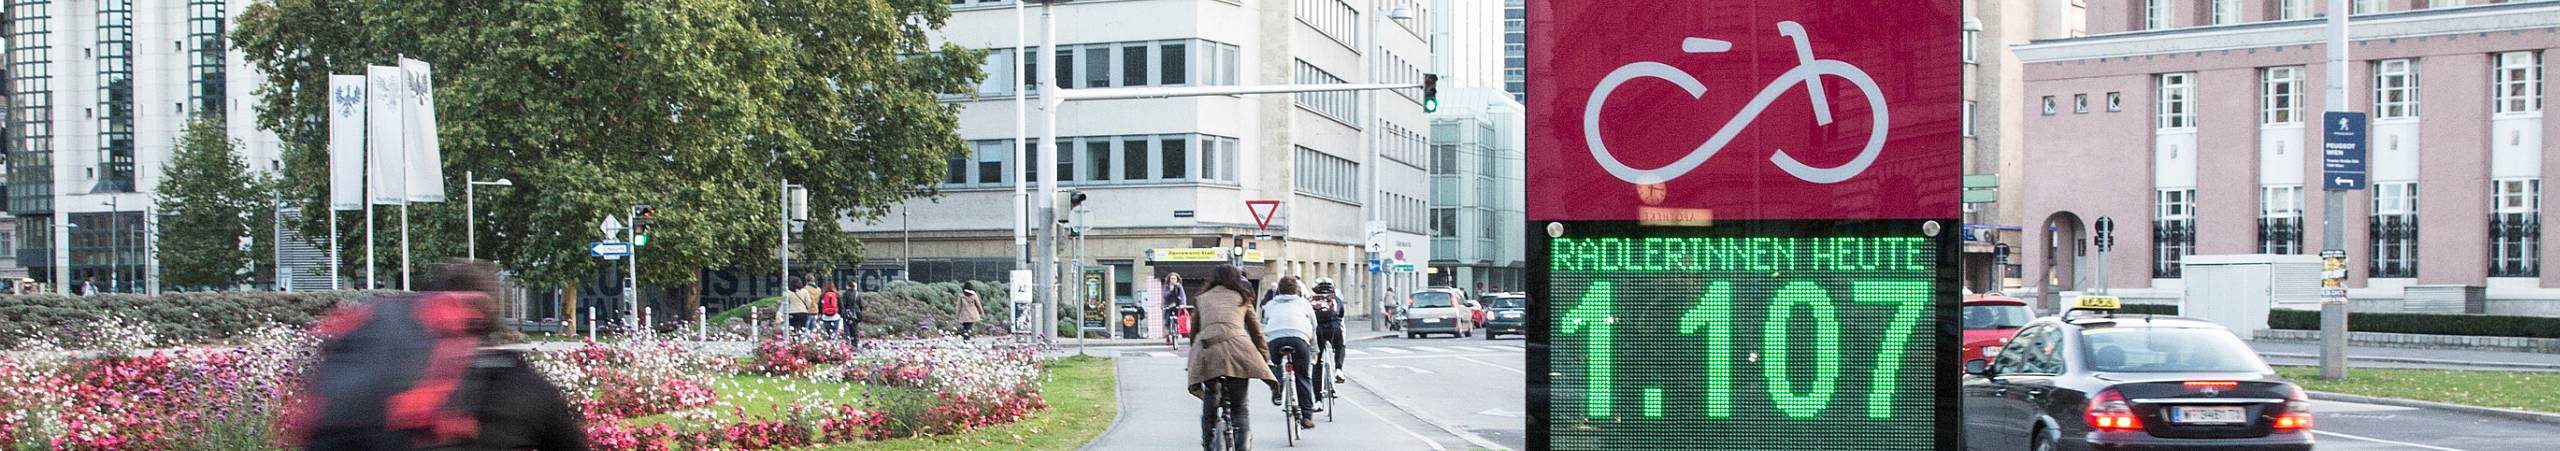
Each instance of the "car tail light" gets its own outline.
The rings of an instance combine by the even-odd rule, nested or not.
[[[2237,381],[2188,381],[2183,384],[2185,388],[2192,390],[2196,390],[2209,388],[2217,390],[2229,390],[2238,388],[2239,384]]]
[[[2085,414],[2087,423],[2100,431],[2125,430],[2141,430],[2143,425],[2132,409],[2132,405],[2116,390],[2111,388],[2099,392],[2089,403]]]
[[[2275,419],[2274,428],[2278,430],[2307,430],[2313,426],[2313,420],[2310,403],[2305,392],[2298,387],[2289,387],[2289,392],[2285,409]]]

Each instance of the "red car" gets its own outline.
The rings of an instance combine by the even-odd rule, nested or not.
[[[1970,295],[1963,301],[1961,313],[1963,328],[1961,357],[1957,361],[1961,362],[1979,359],[1988,360],[1990,356],[1996,355],[2006,340],[2035,317],[2027,302],[2018,298],[1990,294]]]

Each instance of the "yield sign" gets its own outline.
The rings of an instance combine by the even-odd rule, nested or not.
[[[1278,200],[1247,200],[1245,203],[1250,213],[1252,213],[1257,223],[1258,229],[1267,230],[1271,220],[1276,216],[1277,210],[1282,202]]]
[[[605,237],[612,238],[618,235],[625,227],[620,220],[608,214],[599,225],[599,229]]]

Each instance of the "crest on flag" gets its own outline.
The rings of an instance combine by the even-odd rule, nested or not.
[[[341,117],[352,117],[360,106],[364,97],[362,85],[345,85],[340,87],[333,94],[333,100]]]

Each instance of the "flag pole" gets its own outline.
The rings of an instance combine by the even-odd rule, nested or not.
[[[412,290],[411,279],[411,266],[412,262],[409,218],[410,190],[406,189],[406,179],[415,173],[404,174],[403,200],[400,205],[401,265],[401,290],[406,291]],[[401,109],[404,118],[398,122],[401,135],[400,144],[401,157],[400,161],[404,166],[404,172],[408,172],[405,165],[409,163],[408,152],[408,141],[409,124],[405,117],[408,111]],[[393,67],[401,68],[402,80],[406,82],[408,75],[404,64],[405,54],[400,54],[395,57]]]

